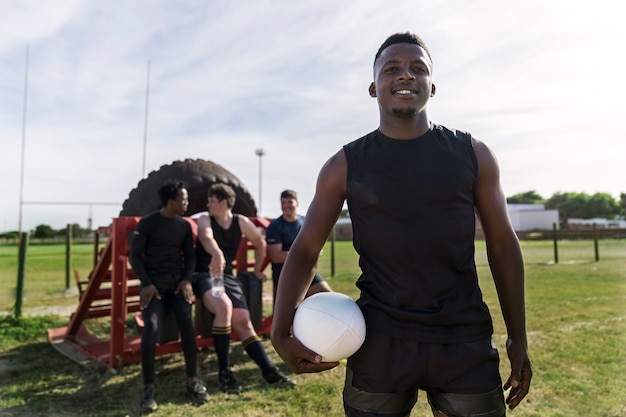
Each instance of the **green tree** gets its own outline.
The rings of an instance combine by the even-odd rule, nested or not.
[[[75,238],[79,237],[83,237],[88,235],[92,232],[88,229],[84,229],[77,223],[73,223],[75,224],[71,224],[72,237]],[[67,232],[67,227],[60,229],[55,233],[59,236],[61,236],[65,237]]]
[[[10,241],[17,241],[17,240],[19,236],[19,232],[17,231],[11,231],[9,232],[8,232],[0,234],[0,238],[5,239],[5,243],[7,243]]]
[[[569,218],[581,218],[585,219],[596,218],[606,218],[611,219],[616,217],[620,211],[620,207],[618,203],[610,194],[604,193],[598,193],[591,195],[585,193],[567,192],[557,192],[550,197],[546,202],[546,209],[558,209],[561,223],[565,226]]]
[[[43,239],[55,237],[56,233],[55,231],[51,226],[43,224],[41,224],[37,226],[36,227],[32,235],[35,238],[39,238]]]
[[[588,199],[586,209],[588,217],[586,218],[599,218],[614,219],[620,212],[620,205],[609,193],[595,193]]]
[[[620,200],[619,204],[620,208],[620,214],[624,216],[626,216],[626,193],[621,193],[620,196]]]
[[[528,191],[521,193],[516,194],[507,198],[507,204],[541,204],[545,203],[545,199],[535,191],[533,189],[532,191]]]

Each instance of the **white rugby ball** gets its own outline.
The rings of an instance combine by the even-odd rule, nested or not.
[[[296,309],[293,324],[293,335],[307,348],[322,356],[322,362],[333,362],[348,358],[360,348],[365,339],[366,330],[364,317],[358,305],[347,295],[336,292],[321,292],[306,298]]]

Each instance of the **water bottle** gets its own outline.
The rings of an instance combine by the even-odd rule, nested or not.
[[[217,298],[221,297],[224,293],[225,290],[224,285],[223,274],[216,275],[212,274],[211,275],[211,292],[212,296]]]

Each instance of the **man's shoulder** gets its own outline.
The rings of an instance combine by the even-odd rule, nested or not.
[[[266,230],[266,236],[271,236],[280,234],[280,232],[284,227],[285,221],[282,215],[281,215],[270,222]]]
[[[161,217],[160,210],[155,210],[157,211],[154,211],[141,217],[141,220],[148,220]]]
[[[137,224],[138,226],[142,226],[150,224],[154,224],[156,222],[162,217],[159,210],[153,212],[146,215],[142,216]]]
[[[188,226],[191,228],[191,226],[190,221],[189,221],[185,218],[182,216],[177,215],[175,218],[175,221],[181,224],[185,224],[183,225]]]
[[[376,129],[364,135],[357,139],[351,141],[344,145],[344,148],[347,147],[355,146],[364,142],[371,140],[377,136],[381,134],[380,133],[379,129]]]
[[[433,131],[446,136],[459,138],[460,139],[468,139],[472,137],[471,133],[467,131],[462,130],[454,128],[450,128],[442,125],[433,124]]]
[[[208,213],[204,213],[200,215],[196,218],[197,223],[198,222],[203,222],[210,221],[210,218]]]
[[[277,217],[270,222],[269,226],[275,225],[275,226],[280,224],[284,222],[284,219],[282,215],[281,215]]]
[[[233,222],[237,224],[240,228],[245,225],[249,223],[249,224],[253,224],[249,217],[239,213],[233,213]]]

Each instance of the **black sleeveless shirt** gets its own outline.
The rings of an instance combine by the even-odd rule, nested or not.
[[[233,270],[232,262],[235,260],[238,248],[241,240],[242,234],[239,224],[239,219],[237,214],[233,214],[231,225],[227,230],[220,226],[213,216],[210,216],[211,225],[214,237],[217,243],[224,255],[226,262],[224,273],[232,276]],[[208,272],[208,268],[211,260],[211,255],[207,252],[199,241],[196,246],[196,272]]]
[[[470,135],[436,125],[420,138],[409,140],[396,140],[385,136],[378,130],[344,146],[347,163],[347,201],[353,229],[353,244],[360,257],[359,262],[362,273],[356,284],[361,292],[358,302],[364,313],[368,329],[396,337],[431,343],[461,343],[489,337],[493,332],[491,318],[479,287],[474,258],[475,217],[474,206],[474,184],[478,169]]]

